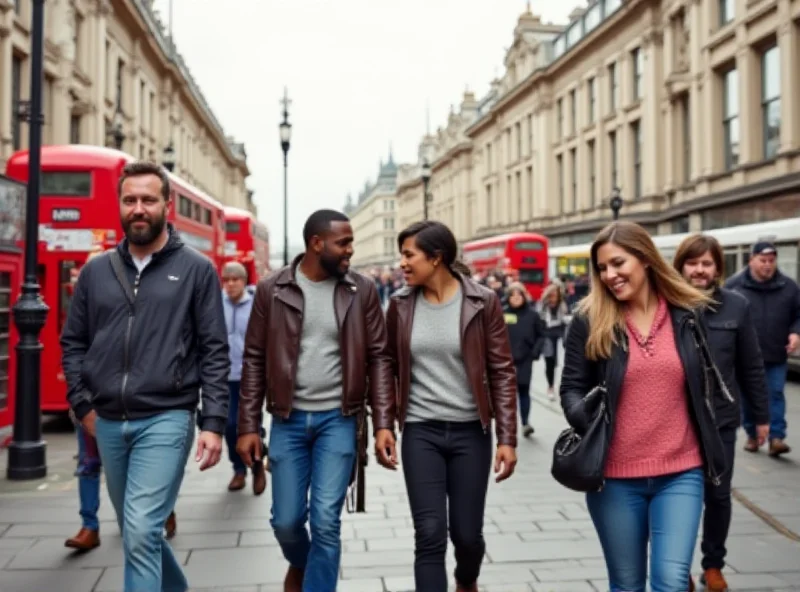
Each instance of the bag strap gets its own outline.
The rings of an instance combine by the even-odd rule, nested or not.
[[[702,321],[697,310],[692,310],[693,322],[689,325],[694,338],[696,346],[700,354],[705,366],[704,371],[707,375],[708,370],[711,370],[720,390],[729,402],[735,402],[714,360],[706,339],[704,331],[701,326]]]
[[[135,296],[130,283],[127,277],[122,259],[118,251],[115,249],[109,252],[110,262],[115,275],[123,290],[130,307],[133,308]]]

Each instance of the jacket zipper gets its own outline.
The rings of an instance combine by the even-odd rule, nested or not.
[[[141,273],[137,273],[134,283],[134,302],[130,303],[125,337],[124,342],[124,371],[120,395],[120,399],[123,410],[123,420],[127,420],[128,416],[128,412],[124,398],[127,384],[130,372],[130,343],[132,331],[132,327],[135,316],[134,307],[135,300],[140,285]]]

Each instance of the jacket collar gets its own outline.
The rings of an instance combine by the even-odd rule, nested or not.
[[[296,269],[305,254],[301,253],[287,266],[280,270],[276,279],[276,284],[283,286],[290,285],[297,286],[296,275]],[[338,279],[338,282],[347,284],[351,286],[356,286],[356,282],[351,272],[349,270],[345,275]]]
[[[253,298],[250,293],[246,288],[241,298],[238,301],[234,303],[230,298],[227,293],[223,289],[223,302],[232,306],[237,306],[248,302]]]

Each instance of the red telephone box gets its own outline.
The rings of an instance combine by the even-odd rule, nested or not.
[[[26,185],[0,175],[0,446],[5,445],[11,435],[10,428],[13,424],[16,381],[16,348],[18,336],[11,309],[18,298],[23,277],[24,255],[19,245],[24,238]]]

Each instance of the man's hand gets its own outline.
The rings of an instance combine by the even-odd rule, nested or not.
[[[222,439],[221,435],[207,431],[201,431],[198,438],[197,449],[195,461],[200,463],[200,470],[203,471],[216,465],[220,461],[222,446]]]
[[[89,433],[92,437],[96,437],[96,428],[95,424],[97,416],[96,412],[92,410],[81,420],[81,424],[84,430]]]
[[[498,483],[508,478],[513,474],[517,460],[515,449],[508,445],[500,445],[497,449],[494,466],[494,470],[497,474],[496,479]]]
[[[262,451],[263,443],[258,433],[247,433],[239,436],[237,440],[236,451],[244,463],[248,467],[252,467],[255,462],[261,462]]]
[[[756,436],[759,447],[764,445],[767,440],[769,433],[770,428],[769,424],[756,425]]]
[[[786,347],[787,353],[791,354],[795,352],[800,346],[800,335],[792,332],[789,336],[787,345]]]
[[[375,451],[376,457],[380,465],[391,470],[396,470],[398,463],[396,449],[396,441],[393,432],[389,429],[384,428],[377,431],[375,435]]]

